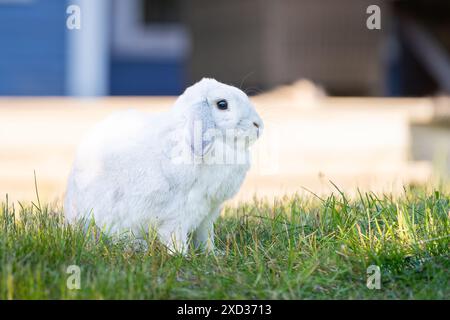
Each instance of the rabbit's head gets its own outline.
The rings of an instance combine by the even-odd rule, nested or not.
[[[226,141],[233,144],[237,141],[245,141],[246,148],[252,144],[261,135],[264,125],[247,95],[242,91],[235,87],[221,83],[213,79],[205,78],[200,81],[185,90],[185,91],[177,100],[174,107],[175,111],[180,113],[188,119],[188,133],[192,149],[197,155],[204,155],[218,134],[227,137]]]

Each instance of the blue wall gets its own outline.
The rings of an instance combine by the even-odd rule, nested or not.
[[[0,95],[36,96],[49,95],[66,95],[67,64],[68,54],[66,21],[67,17],[66,10],[71,1],[61,0],[34,0],[3,3],[0,1]],[[113,95],[177,95],[181,93],[185,84],[185,61],[166,59],[159,59],[128,57],[112,57],[109,73],[109,93]]]
[[[28,2],[8,3],[2,4],[0,1],[0,95],[63,95],[65,88],[65,55],[66,9],[67,5],[65,0],[34,0]]]
[[[110,79],[110,95],[179,95],[183,91],[185,84],[185,61],[179,60],[168,60],[129,58],[125,57],[121,58],[116,57],[111,60]]]

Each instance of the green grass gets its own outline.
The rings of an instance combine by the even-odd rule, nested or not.
[[[426,191],[422,189],[408,189],[403,195],[396,197],[386,195],[362,194],[351,199],[338,192],[324,199],[309,195],[283,199],[273,203],[261,201],[226,209],[216,225],[216,242],[221,254],[214,256],[191,252],[188,257],[169,256],[160,244],[149,239],[149,250],[145,252],[128,250],[125,244],[111,242],[104,236],[85,235],[80,228],[65,225],[60,210],[39,204],[25,207],[18,204],[2,203],[0,213],[0,299],[168,299],[177,298],[200,299],[331,299],[450,299],[450,293],[450,195],[442,191]],[[366,286],[367,268],[371,264],[381,268],[381,290],[369,290]],[[81,290],[68,290],[66,284],[68,276],[66,270],[69,265],[78,265],[81,269]]]

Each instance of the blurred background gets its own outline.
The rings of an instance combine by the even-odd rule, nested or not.
[[[259,91],[306,78],[318,83],[331,95],[348,96],[419,96],[450,92],[449,54],[450,50],[450,5],[449,1],[417,0],[400,1],[354,0],[335,1],[331,0],[244,0],[211,1],[205,0],[81,0],[77,1],[49,0],[0,0],[0,95],[179,95],[187,85],[204,76],[215,77],[225,82]],[[65,9],[72,4],[80,5],[81,28],[72,30],[65,27],[68,16]],[[378,5],[381,10],[381,30],[370,30],[365,26],[369,15],[366,11],[370,5]]]
[[[347,190],[364,189],[390,191],[400,189],[403,185],[428,183],[447,176],[450,168],[450,48],[450,2],[431,0],[229,0],[225,1],[193,0],[0,0],[0,192],[20,199],[34,196],[33,171],[37,174],[43,196],[52,199],[61,196],[76,146],[83,135],[94,123],[116,109],[135,108],[153,112],[165,110],[185,88],[204,77],[210,77],[241,88],[252,97],[266,124],[266,132],[256,151],[256,163],[238,199],[247,199],[254,195],[272,197],[296,192],[306,188],[319,192],[330,192],[330,180]],[[374,13],[367,8],[375,4],[379,9],[380,29],[370,29],[366,23]],[[79,28],[68,27],[78,13]],[[78,12],[71,5],[79,6]]]

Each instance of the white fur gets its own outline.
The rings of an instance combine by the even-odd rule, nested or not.
[[[151,228],[156,230],[161,241],[166,244],[171,251],[186,252],[188,235],[192,232],[195,244],[210,250],[214,248],[213,223],[219,215],[222,203],[236,194],[242,183],[249,168],[249,161],[238,164],[180,163],[180,159],[186,160],[186,150],[190,150],[187,156],[192,157],[192,151],[187,143],[189,132],[187,122],[192,111],[198,103],[207,102],[209,112],[208,116],[217,130],[236,129],[235,138],[240,139],[242,135],[256,132],[255,122],[261,131],[263,126],[262,121],[247,97],[241,90],[218,82],[212,79],[204,79],[186,90],[178,99],[170,111],[155,116],[135,111],[129,111],[116,113],[97,125],[80,145],[68,182],[65,204],[66,219],[71,222],[93,217],[96,224],[110,234],[115,234],[130,231],[137,236]],[[219,148],[233,149],[219,138],[213,142],[211,150]],[[224,111],[217,108],[216,102],[221,99],[227,99],[230,108]],[[199,157],[205,159],[211,155],[211,151]],[[247,156],[250,151],[246,148],[240,151]]]

